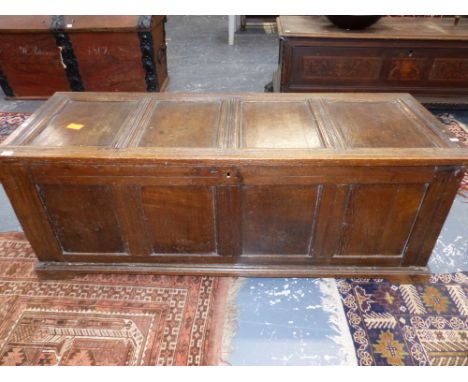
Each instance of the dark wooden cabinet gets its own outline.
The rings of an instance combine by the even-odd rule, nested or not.
[[[459,97],[468,95],[468,19],[462,19],[456,26],[451,19],[384,17],[370,28],[360,31],[347,31],[334,26],[323,16],[279,16],[278,21],[280,44],[279,68],[275,81],[275,90],[283,92],[312,92],[331,91],[348,92],[365,91],[388,92],[409,92],[413,95],[431,97]]]
[[[200,273],[280,276],[347,275],[384,275],[423,272],[461,180],[468,157],[467,151],[454,142],[438,121],[408,94],[263,94],[214,95],[111,93],[57,93],[0,147],[1,180],[27,236],[40,260],[42,270],[110,270],[173,273]]]
[[[165,16],[0,16],[0,83],[6,96],[18,98],[47,98],[57,91],[146,91],[155,92],[164,90],[168,80],[165,37]]]

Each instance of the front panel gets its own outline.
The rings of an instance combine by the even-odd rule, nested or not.
[[[417,217],[419,208],[422,203],[426,188],[426,184],[404,184],[400,185],[390,184],[377,185],[372,184],[368,185],[352,185],[348,187],[344,208],[339,244],[333,256],[334,261],[339,262],[340,257],[365,259],[375,256],[391,256],[399,257],[403,256],[406,244],[411,233],[411,229]]]
[[[281,185],[277,186],[247,186],[242,188],[242,255],[266,255],[271,254],[284,256],[286,262],[288,255],[297,255],[308,256],[311,241],[314,216],[317,197],[317,187],[311,186],[292,186]]]
[[[432,168],[384,168],[297,167],[280,169],[263,168],[247,169],[241,173],[245,184],[242,188],[241,208],[242,214],[242,248],[241,263],[282,264],[392,266],[399,266],[405,257],[407,245],[411,238],[413,228],[417,220],[429,186],[433,182]]]
[[[161,187],[147,186],[141,188],[141,196],[144,214],[143,218],[146,223],[148,235],[152,246],[153,254],[179,254],[194,253],[203,254],[216,252],[216,244],[214,187],[196,186],[171,186]]]
[[[333,265],[338,266],[392,266],[411,265],[432,250],[423,243],[432,243],[450,206],[442,200],[448,186],[455,193],[455,182],[462,178],[449,168],[435,177],[433,168],[390,168],[370,169],[351,167],[308,167],[267,169],[253,166],[231,168],[234,179],[224,177],[225,168],[195,168],[122,165],[117,175],[115,168],[103,166],[90,167],[69,165],[62,168],[55,166],[38,166],[30,169],[31,179],[16,177],[23,187],[36,192],[39,204],[27,206],[28,211],[18,210],[26,232],[31,232],[27,215],[45,216],[42,225],[45,237],[52,233],[47,245],[53,248],[56,242],[61,252],[57,257],[69,262],[190,264],[195,267],[205,264],[227,264],[260,267],[302,265],[306,267]],[[17,210],[22,193],[14,196],[17,186],[7,180],[4,185]],[[437,227],[425,230],[428,213],[436,216]],[[45,248],[38,256],[49,256]]]
[[[43,184],[38,186],[40,197],[58,241],[64,253],[74,253],[109,254],[118,253],[123,254],[127,252],[120,232],[118,219],[112,199],[112,192],[110,186],[70,184]]]
[[[354,91],[405,92],[429,95],[461,95],[468,86],[467,68],[468,64],[468,54],[462,41],[442,41],[400,40],[393,38],[390,45],[383,45],[379,39],[348,39],[330,38],[326,39],[316,38],[305,38],[295,39],[289,38],[281,41],[280,55],[281,65],[281,92]]]
[[[170,263],[199,261],[204,263],[233,262],[238,253],[238,234],[232,235],[234,228],[238,223],[236,187],[225,184],[225,170],[201,167],[153,166],[121,166],[117,172],[115,167],[71,165],[67,166],[36,166],[31,169],[33,187],[36,191],[46,220],[42,223],[49,226],[65,260],[72,262],[91,262],[112,263],[117,262],[140,263]]]

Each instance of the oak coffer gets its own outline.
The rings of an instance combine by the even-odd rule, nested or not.
[[[168,79],[167,70],[165,34],[165,16],[0,16],[0,84],[6,96],[20,98],[47,98],[57,91],[144,91],[155,92],[164,90]]]
[[[455,26],[453,18],[440,18],[384,17],[371,27],[358,31],[343,30],[335,26],[324,16],[279,16],[278,21],[278,31],[280,42],[279,68],[275,80],[275,89],[282,92],[313,92],[328,91],[351,92],[355,91],[408,92],[414,95],[427,97],[450,98],[468,96],[468,19],[464,18]]]
[[[279,276],[345,275],[422,273],[458,189],[468,158],[467,153],[431,114],[408,94],[245,94],[219,95],[124,93],[57,93],[34,114],[0,146],[1,180],[43,270],[88,270],[153,271],[164,273],[198,273]]]

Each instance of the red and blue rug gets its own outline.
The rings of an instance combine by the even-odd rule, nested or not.
[[[32,114],[30,113],[8,112],[0,112],[0,144],[18,127]]]
[[[197,276],[174,276],[107,274],[83,275],[64,280],[40,280],[34,271],[36,259],[29,243],[22,233],[0,233],[0,366],[9,365],[23,366],[30,365],[88,365],[126,366],[133,365],[214,365],[222,362],[222,341],[226,316],[228,311],[230,289],[234,279]]]
[[[350,279],[336,280],[341,297],[359,365],[438,365],[468,365],[468,277],[468,273],[433,275],[427,284],[396,284],[380,279]]]

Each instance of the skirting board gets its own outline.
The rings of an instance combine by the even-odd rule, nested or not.
[[[400,282],[407,280],[414,282],[424,282],[430,275],[428,267],[363,267],[329,266],[314,266],[306,267],[302,266],[252,265],[216,265],[208,264],[202,265],[172,264],[111,264],[95,263],[91,264],[79,263],[39,262],[36,267],[36,271],[41,278],[65,278],[84,273],[113,273],[136,274],[183,275],[200,275],[246,277],[289,277],[342,278],[346,277],[355,278],[384,278]]]

